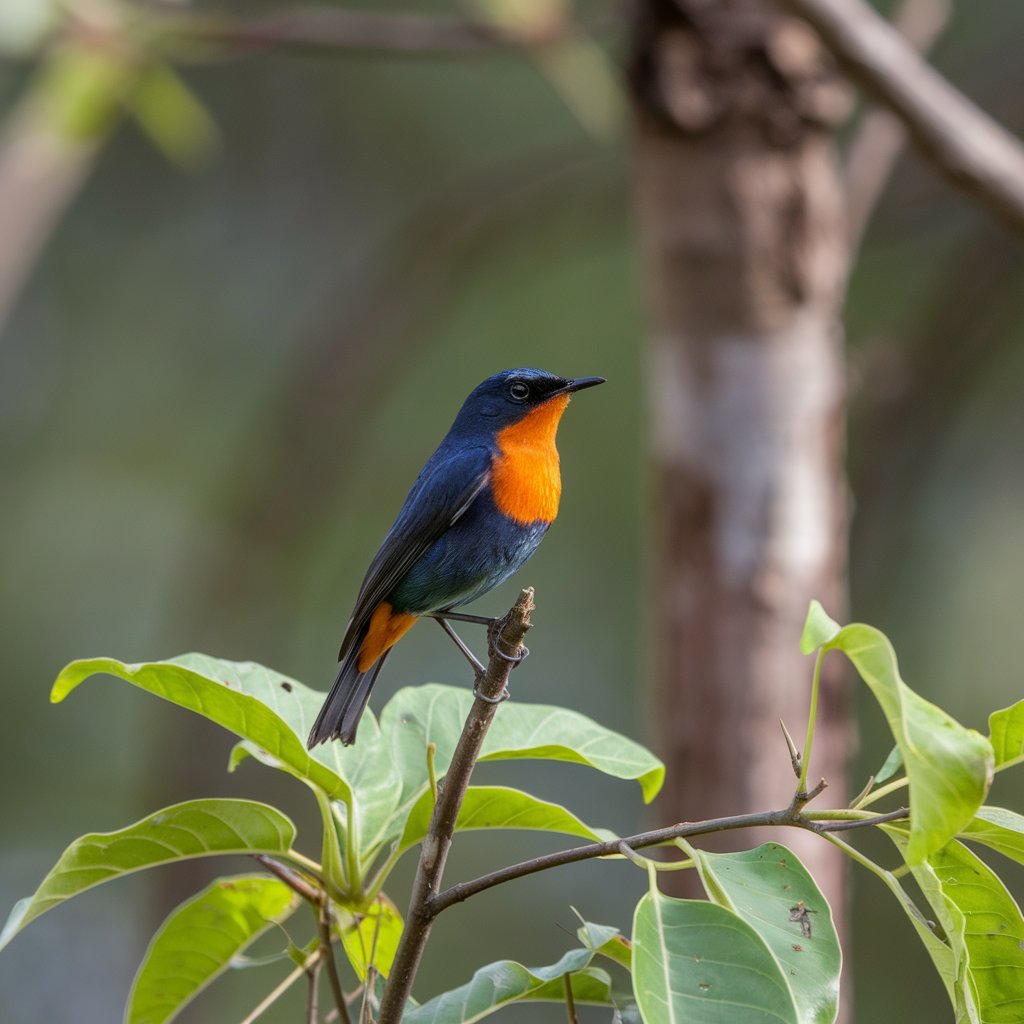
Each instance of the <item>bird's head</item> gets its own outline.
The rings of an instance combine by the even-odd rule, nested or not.
[[[486,427],[489,431],[497,432],[522,420],[542,407],[560,414],[572,393],[604,383],[605,379],[601,377],[566,378],[543,370],[532,368],[517,368],[503,371],[484,380],[468,396],[455,422],[455,429],[461,432]]]

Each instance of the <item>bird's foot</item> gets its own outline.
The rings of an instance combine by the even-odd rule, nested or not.
[[[501,645],[505,643],[502,632],[505,623],[505,619],[495,619],[488,628],[488,645],[489,655],[496,656],[505,661],[512,663],[513,668],[517,667],[530,653],[529,649],[525,644],[521,645],[517,653],[512,655],[506,654]]]
[[[480,683],[482,679],[478,677],[476,684],[474,686],[473,692],[475,697],[480,700],[490,704],[499,704],[509,699],[511,695],[507,687],[503,688],[501,692],[495,697],[489,696],[480,691]]]

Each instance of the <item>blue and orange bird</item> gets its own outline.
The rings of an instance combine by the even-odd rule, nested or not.
[[[351,745],[374,683],[391,648],[422,615],[437,618],[468,657],[473,658],[448,625],[443,615],[482,596],[518,570],[536,549],[557,514],[562,488],[555,440],[558,424],[572,393],[605,382],[601,377],[567,379],[539,369],[509,369],[486,379],[469,394],[447,435],[420,472],[397,518],[368,569],[341,644],[338,674],[309,735],[308,747],[336,738]],[[450,616],[467,621],[487,621],[473,616]]]

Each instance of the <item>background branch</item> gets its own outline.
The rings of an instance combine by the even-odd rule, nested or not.
[[[329,8],[308,7],[245,18],[211,16],[198,18],[195,14],[163,7],[157,8],[161,27],[181,37],[213,41],[237,50],[256,51],[286,47],[292,49],[437,56],[470,56],[492,53],[496,50],[538,46],[569,38],[575,31],[569,20],[549,19],[513,28],[468,18],[387,13]]]
[[[897,161],[905,147],[907,132],[900,120],[886,108],[874,107],[865,112],[847,151],[845,171],[849,241],[854,253],[858,250],[865,231]],[[893,16],[893,26],[917,52],[927,53],[948,23],[952,9],[950,0],[905,0]]]
[[[1002,220],[1018,230],[1024,230],[1024,147],[921,58],[893,26],[862,0],[784,0],[792,11],[809,22],[851,76],[900,119],[916,145],[957,187],[978,199]]]
[[[523,590],[512,609],[489,635],[491,646],[487,672],[477,681],[476,698],[468,715],[449,767],[442,781],[428,832],[423,841],[406,922],[381,1003],[379,1024],[397,1024],[401,1020],[436,912],[431,901],[438,893],[458,814],[484,739],[498,707],[497,700],[506,687],[510,673],[523,649],[523,639],[531,626],[530,615],[534,607],[532,587]]]

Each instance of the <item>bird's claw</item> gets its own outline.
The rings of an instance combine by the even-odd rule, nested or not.
[[[509,699],[511,695],[507,687],[504,687],[500,693],[494,697],[484,694],[480,689],[480,678],[474,686],[473,692],[476,698],[487,703],[497,705]]]

